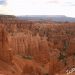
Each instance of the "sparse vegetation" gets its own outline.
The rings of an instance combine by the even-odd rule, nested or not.
[[[24,59],[27,59],[32,60],[32,56],[23,56]]]

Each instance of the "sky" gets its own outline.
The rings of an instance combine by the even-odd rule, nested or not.
[[[0,0],[0,14],[16,15],[63,15],[71,17],[75,17],[75,0]]]

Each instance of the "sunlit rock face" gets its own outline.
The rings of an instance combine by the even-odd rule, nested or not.
[[[12,54],[13,54],[11,50],[10,50],[8,46],[8,42],[7,37],[4,30],[4,25],[0,25],[0,29],[1,27],[0,32],[0,48],[1,46],[0,51],[0,57],[2,60],[10,63],[12,58]]]
[[[74,75],[75,61],[75,46],[74,48],[75,40],[75,23],[59,23],[51,22],[45,21],[47,22],[31,21],[21,20],[17,18],[14,16],[8,16],[10,15],[2,16],[1,14],[0,19],[0,74],[11,75],[67,75],[67,73]]]

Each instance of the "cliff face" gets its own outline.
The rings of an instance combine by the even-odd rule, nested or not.
[[[1,72],[5,74],[6,75],[25,75],[54,75],[58,74],[60,75],[64,74],[67,75],[66,70],[70,70],[68,69],[71,68],[75,67],[75,34],[75,23],[56,23],[44,22],[28,21],[20,20],[14,17],[4,16],[0,16],[1,17],[3,17],[3,19],[0,19],[0,60],[1,64],[2,64],[0,68]],[[5,70],[8,68],[6,67],[9,66],[10,69],[11,67],[13,68],[11,69]],[[4,66],[2,66],[3,64]],[[10,19],[12,20],[9,20]]]
[[[8,44],[7,35],[5,33],[4,29],[4,25],[0,25],[0,29],[1,27],[0,32],[0,59],[6,62],[10,63],[12,58],[12,54],[13,54],[9,48]]]

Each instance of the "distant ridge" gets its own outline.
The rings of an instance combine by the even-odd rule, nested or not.
[[[39,20],[44,21],[45,20],[58,22],[75,22],[75,18],[64,16],[66,15],[27,15],[25,16],[16,16],[19,17],[19,18],[24,20],[28,20],[41,21]]]
[[[6,15],[0,14],[0,22],[2,20],[6,20],[4,21],[9,20],[15,20],[16,18],[16,16],[12,15]]]
[[[23,20],[36,21],[46,21],[59,22],[75,22],[75,18],[69,17],[62,15],[29,15],[21,16],[7,15],[0,14],[0,20]]]

